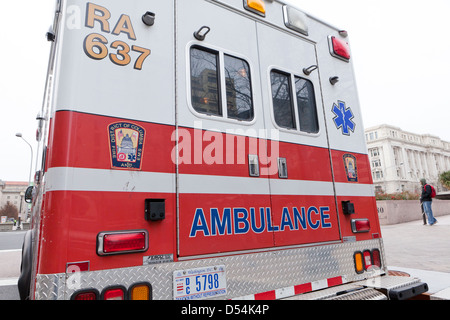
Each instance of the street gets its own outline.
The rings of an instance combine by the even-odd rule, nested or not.
[[[0,232],[0,251],[5,250],[10,250],[21,249],[23,241],[25,234],[26,231],[13,231],[11,232]]]
[[[25,231],[14,231],[10,232],[0,232],[0,300],[19,300],[19,294],[17,288],[17,279],[20,273],[21,251]]]

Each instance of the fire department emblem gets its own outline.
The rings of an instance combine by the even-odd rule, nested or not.
[[[127,122],[119,122],[108,125],[108,129],[111,155],[111,160],[112,168],[139,170],[141,169],[141,165],[145,135],[145,129],[135,124]]]
[[[347,180],[350,182],[358,182],[358,177],[357,166],[356,157],[350,154],[345,154],[343,157],[346,172]]]

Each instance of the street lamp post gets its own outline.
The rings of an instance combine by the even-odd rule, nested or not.
[[[33,149],[31,145],[23,138],[22,133],[16,133],[16,137],[18,137],[22,139],[30,148],[31,152],[30,168],[29,177],[29,181],[28,185],[31,185],[32,170],[33,160]]]

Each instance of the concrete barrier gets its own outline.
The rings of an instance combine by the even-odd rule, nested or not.
[[[377,200],[377,206],[380,223],[382,225],[390,225],[419,220],[422,220],[422,212],[419,200]],[[438,200],[434,199],[432,205],[433,213],[435,217],[446,215],[450,215],[450,200]]]
[[[1,223],[0,226],[0,232],[3,231],[11,231],[13,227],[13,223],[12,222],[8,222],[6,223]]]

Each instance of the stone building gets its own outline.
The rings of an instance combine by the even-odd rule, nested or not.
[[[420,179],[425,178],[427,182],[435,186],[438,192],[446,190],[439,181],[439,174],[450,169],[450,142],[444,141],[436,136],[428,134],[421,135],[405,131],[397,127],[384,124],[378,126],[370,127],[365,130],[365,134],[373,179],[376,191],[381,191],[389,193],[393,193],[407,191],[414,193],[421,193]]]
[[[15,206],[19,212],[19,216],[23,222],[27,219],[28,210],[28,206],[24,200],[24,195],[26,190],[28,186],[28,182],[20,182],[4,181],[0,180],[0,208],[2,208],[5,204],[9,203]]]

